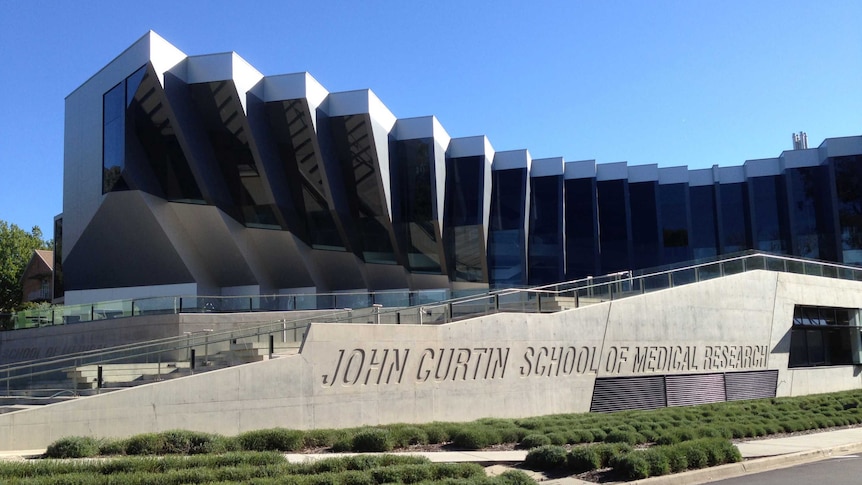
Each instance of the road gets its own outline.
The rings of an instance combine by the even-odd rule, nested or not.
[[[759,473],[736,478],[712,482],[713,485],[792,485],[815,484],[842,485],[859,485],[862,481],[862,453],[838,456],[820,461],[783,469]]]

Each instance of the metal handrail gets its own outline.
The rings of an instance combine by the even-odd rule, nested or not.
[[[862,280],[862,268],[832,263],[758,252],[748,253],[717,258],[681,267],[635,275],[628,271],[615,273],[595,278],[590,277],[559,283],[530,288],[510,288],[491,291],[486,293],[408,307],[371,308],[359,318],[373,317],[376,323],[381,323],[381,316],[396,314],[395,323],[400,322],[400,316],[405,313],[418,315],[418,324],[424,323],[422,316],[429,309],[447,307],[446,312],[436,316],[434,323],[443,323],[506,310],[499,307],[499,298],[513,295],[525,295],[528,300],[535,295],[538,311],[542,311],[540,298],[545,295],[554,296],[570,294],[575,297],[574,307],[580,306],[579,292],[590,292],[607,287],[609,299],[622,298],[646,292],[644,283],[647,279],[668,276],[666,286],[657,289],[669,288],[713,278],[702,278],[698,270],[718,265],[718,276],[723,276],[727,265],[738,261],[742,263],[740,268],[734,268],[734,273],[760,269],[772,269],[791,273],[788,263],[800,264],[803,272],[808,268],[818,268],[820,275],[844,279],[846,270],[855,279]],[[345,309],[336,312],[303,317],[293,320],[282,319],[260,322],[255,326],[207,333],[203,335],[185,335],[65,355],[60,357],[35,361],[19,362],[0,367],[0,383],[22,378],[47,374],[86,362],[93,364],[147,357],[154,355],[180,351],[204,345],[215,345],[226,341],[258,337],[306,327],[314,321],[334,323],[355,321],[353,313],[359,310]],[[455,317],[454,307],[495,298],[496,305],[478,312],[470,311]],[[694,278],[678,284],[672,275],[693,271]],[[835,268],[834,274],[822,275],[824,267]],[[629,289],[614,294],[614,288],[625,284]],[[782,262],[781,268],[771,268],[769,260]],[[760,264],[752,265],[745,262],[754,259],[763,259]],[[607,280],[600,283],[589,283],[601,279]]]

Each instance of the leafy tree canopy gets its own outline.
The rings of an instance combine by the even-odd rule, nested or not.
[[[35,249],[51,249],[52,241],[43,240],[42,230],[35,225],[29,233],[14,224],[9,224],[5,221],[0,220],[0,311],[10,311],[20,307],[22,299],[21,277]]]

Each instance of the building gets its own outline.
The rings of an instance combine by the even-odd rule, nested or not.
[[[862,360],[862,277],[859,224],[862,137],[828,139],[816,149],[798,149],[736,167],[693,170],[531,158],[526,150],[496,152],[484,137],[450,138],[433,118],[397,120],[369,90],[329,94],[307,74],[264,77],[233,54],[188,57],[150,32],[68,97],[64,213],[56,222],[67,302],[101,301],[55,308],[38,327],[0,333],[0,363],[22,363],[0,378],[0,389],[36,383],[32,377],[71,372],[97,394],[40,407],[20,406],[0,415],[0,450],[36,449],[64,436],[120,437],[178,428],[227,434],[274,427],[313,429],[648,408],[858,389]],[[468,299],[379,304],[393,293],[374,294],[374,305],[253,313],[254,296],[241,311],[218,313],[185,306],[183,297],[161,298],[159,308],[123,298],[169,295],[226,295],[291,294],[358,289],[432,292],[437,296],[492,286],[529,285],[624,271],[583,281],[475,295]],[[212,368],[219,355],[253,351],[261,360]],[[100,393],[106,375],[121,389]],[[195,371],[163,379],[183,367]],[[735,254],[751,247],[765,252]]]
[[[53,275],[53,251],[47,250],[34,250],[32,255],[22,274],[20,282],[22,287],[22,303],[32,302],[35,303],[52,301],[53,289],[52,285]]]
[[[329,93],[307,73],[264,76],[234,53],[187,56],[151,31],[66,98],[64,211],[57,221],[57,264],[67,304],[150,296],[296,294],[355,291],[415,290],[454,295],[483,288],[546,284],[588,276],[668,265],[752,249],[848,264],[862,263],[862,137],[828,138],[817,148],[784,151],[776,158],[746,161],[743,165],[702,169],[532,158],[527,150],[495,151],[486,137],[452,138],[434,117],[397,119],[370,90]]]

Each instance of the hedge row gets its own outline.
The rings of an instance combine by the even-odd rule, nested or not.
[[[632,480],[718,465],[741,461],[741,456],[737,448],[728,440],[721,438],[706,438],[669,445],[655,446],[641,450],[633,450],[628,444],[601,444],[576,447],[567,452],[563,446],[548,445],[535,448],[529,452],[524,463],[526,467],[536,470],[546,470],[566,469],[574,473],[580,473],[610,467],[621,477]]]
[[[19,462],[0,463],[0,483],[100,485],[109,483],[138,484],[230,483],[252,483],[260,485],[279,484],[339,484],[372,485],[386,483],[469,483],[515,485],[534,482],[523,473],[514,471],[492,478],[486,477],[482,467],[471,463],[453,464],[431,463],[426,458],[394,455],[366,455],[322,460],[314,463],[290,464],[278,453],[241,452],[218,455],[204,455],[185,458],[124,457],[113,460],[78,462],[63,461]]]
[[[180,430],[140,435],[124,440],[98,440],[76,437],[66,438],[50,445],[47,456],[62,458],[86,457],[100,455],[196,454],[248,450],[294,451],[323,448],[338,452],[382,452],[417,445],[449,443],[455,448],[474,450],[501,444],[515,444],[527,449],[550,445],[575,445],[599,442],[635,445],[649,443],[668,445],[704,438],[735,439],[858,424],[862,423],[862,390],[820,395],[730,402],[687,407],[599,414],[595,413],[555,415],[523,419],[483,419],[468,423],[437,422],[418,425],[403,424],[335,430],[330,429],[302,431],[279,428],[247,432],[235,437],[228,437]]]

